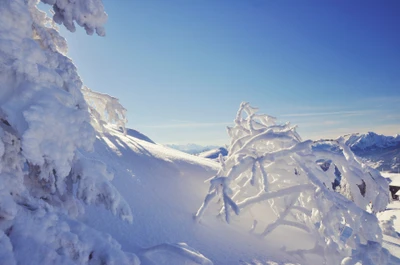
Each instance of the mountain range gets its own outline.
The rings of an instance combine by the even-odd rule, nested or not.
[[[209,145],[205,146],[192,143],[187,143],[189,144],[166,144],[166,146],[189,154],[199,154],[213,149],[220,148],[217,146],[213,145]]]
[[[373,132],[363,133],[365,134],[356,133],[344,136],[346,143],[355,154],[360,157],[363,158],[366,163],[372,167],[381,171],[393,172],[394,173],[399,172],[400,168],[400,135],[392,136],[388,136],[377,134]]]
[[[357,133],[349,134],[344,136],[345,142],[356,155],[360,157],[370,166],[381,171],[396,173],[400,171],[400,135],[392,136],[387,136],[371,132],[366,133]],[[225,156],[229,153],[224,147],[212,146],[203,146],[195,144],[172,145],[172,144],[167,146],[190,154],[194,154],[204,158],[217,159],[220,153]]]

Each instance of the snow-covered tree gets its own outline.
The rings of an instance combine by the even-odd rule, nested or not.
[[[237,114],[234,127],[227,127],[231,140],[228,157],[224,160],[221,156],[221,168],[215,177],[210,180],[210,189],[195,216],[197,220],[203,216],[207,207],[211,207],[228,222],[232,222],[232,211],[237,215],[244,215],[242,223],[247,224],[252,233],[265,237],[278,228],[291,227],[310,235],[314,238],[314,247],[310,249],[300,249],[291,253],[301,256],[311,254],[320,255],[326,264],[356,264],[359,260],[363,264],[386,264],[388,254],[381,249],[382,233],[375,213],[384,210],[389,200],[388,183],[378,172],[361,163],[344,143],[344,139],[312,141],[302,141],[295,128],[288,123],[281,125],[276,123],[275,117],[257,113],[257,109],[252,107],[247,103],[242,103]],[[213,198],[220,198],[221,207],[209,206]],[[369,254],[357,255],[366,249],[370,250]]]
[[[91,160],[83,155],[84,151],[91,150],[95,137],[95,132],[90,123],[90,114],[81,90],[82,82],[72,61],[66,55],[67,47],[65,39],[60,36],[52,21],[65,25],[71,31],[75,30],[74,22],[85,28],[88,34],[104,35],[104,24],[107,18],[101,0],[41,0],[53,6],[54,14],[53,21],[37,8],[38,0],[0,0],[0,260],[2,264],[133,264],[137,263],[136,255],[123,252],[120,246],[115,240],[76,221],[76,217],[83,212],[85,203],[102,205],[125,220],[132,221],[132,214],[130,208],[109,181],[113,178],[103,162]]]

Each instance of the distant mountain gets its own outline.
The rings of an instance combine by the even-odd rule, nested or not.
[[[207,158],[212,159],[217,159],[219,156],[219,154],[222,154],[222,156],[226,156],[228,155],[228,151],[227,149],[223,147],[219,147],[219,148],[212,149],[198,154],[199,157]]]
[[[370,166],[381,171],[396,173],[400,171],[400,135],[392,136],[388,136],[377,134],[373,132],[369,132],[364,134],[355,133],[344,136],[346,143],[355,154],[360,157]],[[215,146],[203,146],[195,144],[176,145],[172,144],[167,146],[187,153],[197,155],[201,157],[212,159],[217,159],[220,153],[225,157],[228,153],[227,148]]]
[[[398,172],[400,169],[400,135],[392,136],[379,135],[373,132],[367,132],[369,133],[362,134],[356,133],[345,136],[346,143],[355,154],[360,157],[364,159],[371,166],[381,171]]]
[[[184,144],[180,145],[174,144],[168,144],[165,146],[190,154],[198,154],[207,151],[217,148],[219,147],[217,146],[211,146],[213,145],[208,146],[204,146],[196,144],[190,143],[188,144]]]

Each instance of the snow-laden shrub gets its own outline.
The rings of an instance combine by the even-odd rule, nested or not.
[[[276,229],[288,226],[296,228],[313,237],[315,242],[312,249],[293,251],[301,256],[308,253],[319,255],[329,264],[336,265],[346,261],[344,264],[355,264],[358,260],[365,264],[386,264],[388,254],[381,250],[382,233],[375,213],[384,210],[389,201],[388,184],[378,172],[362,164],[340,138],[336,140],[302,141],[295,129],[289,123],[281,125],[276,123],[276,119],[270,116],[257,113],[257,109],[252,107],[247,103],[242,103],[237,114],[234,127],[228,127],[228,132],[231,139],[228,156],[225,161],[221,156],[221,168],[215,177],[211,179],[209,192],[195,216],[196,220],[201,218],[213,198],[219,197],[222,205],[217,211],[217,215],[223,215],[229,224],[232,214],[245,215],[251,232],[265,237]],[[371,254],[355,255],[363,249],[374,249]]]
[[[384,220],[380,221],[380,224],[383,234],[391,236],[397,238],[399,238],[399,236],[394,227],[394,220],[396,220],[397,219],[395,215],[392,215],[389,220]]]
[[[131,210],[110,182],[112,176],[101,161],[92,161],[81,154],[91,149],[95,138],[95,132],[91,124],[87,105],[81,91],[82,82],[72,61],[64,55],[67,49],[65,39],[60,36],[45,13],[37,9],[38,0],[0,0],[0,262],[7,264],[133,264],[136,256],[122,251],[120,246],[111,238],[76,221],[75,217],[84,211],[84,203],[101,204],[115,214],[128,221],[132,220]],[[63,23],[72,30],[74,21],[83,26],[90,33],[94,30],[103,35],[102,24],[106,17],[100,0],[74,1],[54,0],[45,2],[53,5],[56,22]]]
[[[115,125],[123,130],[124,134],[126,134],[126,130],[125,125],[127,123],[126,114],[126,109],[120,104],[118,99],[109,95],[96,92],[84,86],[82,90],[84,97],[89,106],[89,110],[91,115],[91,121],[92,125],[97,131],[102,132],[106,132],[105,124],[111,124]]]

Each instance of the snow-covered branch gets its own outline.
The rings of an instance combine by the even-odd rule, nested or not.
[[[91,123],[95,129],[101,132],[105,131],[104,124],[113,124],[117,126],[123,130],[124,134],[126,134],[126,130],[125,125],[127,123],[126,114],[126,109],[120,104],[118,99],[109,95],[93,91],[85,86],[82,89],[83,94],[86,101],[89,106],[89,108],[91,115]]]
[[[41,0],[41,2],[51,5],[53,8],[54,13],[53,20],[57,23],[61,25],[62,23],[70,32],[75,32],[76,28],[75,26],[75,22],[80,26],[85,29],[87,34],[92,35],[95,31],[100,36],[105,36],[105,32],[104,25],[107,20],[107,14],[105,13],[103,5],[101,0],[76,0],[72,1],[66,0]]]

